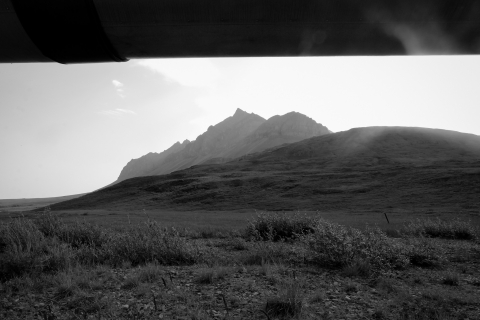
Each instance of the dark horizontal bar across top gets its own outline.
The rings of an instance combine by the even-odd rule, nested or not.
[[[13,0],[16,6],[24,6],[17,13],[29,36],[47,57],[63,63],[121,61],[126,58],[199,57],[290,56],[355,55],[398,55],[415,53],[448,54],[476,54],[480,52],[480,0],[214,0],[52,0],[48,1],[28,0]],[[21,11],[31,2],[40,3],[50,3],[48,7],[37,9],[38,13],[22,17]]]
[[[50,0],[46,1],[32,0],[11,0],[16,13],[23,27],[37,48],[47,57],[59,63],[83,63],[113,61],[121,62],[127,60],[118,54],[105,34],[96,10],[93,0]]]

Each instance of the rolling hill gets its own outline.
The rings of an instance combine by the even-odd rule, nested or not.
[[[353,212],[395,210],[431,212],[480,212],[480,136],[444,130],[402,127],[366,127],[320,136],[242,156],[228,162],[199,165],[164,175],[132,178],[82,197],[52,205],[52,210],[98,209],[121,210],[161,209],[180,210],[226,210],[249,209],[272,210],[340,210]]]

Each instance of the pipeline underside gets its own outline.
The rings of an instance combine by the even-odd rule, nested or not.
[[[374,55],[437,54],[478,54],[480,50],[480,0],[257,0],[52,0],[48,1],[28,0],[0,0],[0,63],[32,62],[86,63],[101,62],[119,62],[134,58],[286,56],[331,56]]]

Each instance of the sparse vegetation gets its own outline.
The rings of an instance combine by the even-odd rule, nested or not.
[[[368,319],[448,319],[472,317],[472,310],[480,308],[478,289],[480,249],[479,242],[430,236],[425,233],[391,232],[392,238],[377,228],[353,229],[321,219],[314,219],[308,230],[299,228],[300,232],[289,231],[279,236],[278,227],[258,228],[253,224],[246,228],[246,238],[239,237],[238,232],[211,230],[204,234],[195,230],[180,230],[162,226],[150,220],[123,230],[114,230],[79,222],[68,224],[47,212],[37,220],[13,219],[0,227],[0,318],[81,319],[156,319],[160,318],[217,319],[324,319],[347,318],[346,313]],[[344,306],[357,306],[350,310]]]

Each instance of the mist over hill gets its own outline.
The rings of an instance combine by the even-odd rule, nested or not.
[[[267,120],[253,113],[248,113],[238,108],[234,115],[209,128],[195,140],[191,142],[186,140],[182,143],[177,142],[168,149],[160,153],[150,153],[137,159],[132,159],[123,169],[116,182],[130,178],[141,176],[166,174],[202,163],[222,163],[237,157],[287,143],[297,142],[303,139],[330,133],[327,128],[304,115],[296,112],[291,112],[281,116],[274,116]]]
[[[451,131],[421,128],[393,127],[366,127],[314,137],[290,144],[278,146],[256,153],[245,155],[225,163],[195,165],[190,168],[159,176],[137,177],[75,199],[52,205],[52,210],[87,209],[137,210],[138,208],[153,209],[196,210],[228,210],[247,209],[270,210],[342,210],[356,212],[381,210],[404,210],[410,212],[479,212],[480,206],[480,136]]]

